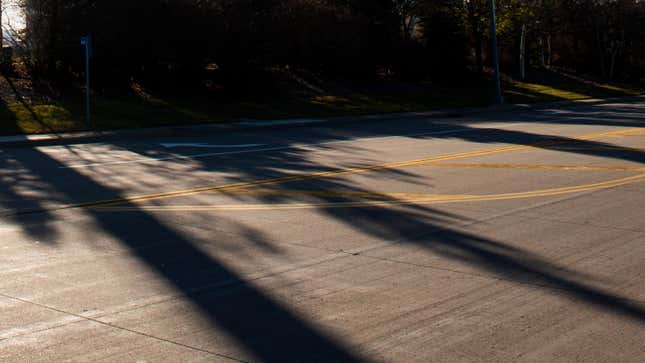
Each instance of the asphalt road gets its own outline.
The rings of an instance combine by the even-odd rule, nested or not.
[[[338,362],[519,361],[644,362],[645,354],[645,103],[631,102],[485,114],[451,119],[397,118],[366,124],[286,128],[273,130],[190,134],[114,142],[0,149],[0,361],[195,361]]]

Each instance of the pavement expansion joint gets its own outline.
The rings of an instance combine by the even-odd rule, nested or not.
[[[640,284],[643,232],[639,219],[645,173],[641,140],[645,127],[638,121],[584,123],[542,115],[533,122],[518,122],[509,117],[490,129],[490,120],[467,120],[451,129],[417,135],[445,134],[449,136],[384,140],[406,130],[403,124],[383,124],[383,129],[318,131],[302,138],[282,133],[238,136],[250,150],[199,153],[194,145],[176,152],[159,148],[159,140],[101,148],[79,146],[80,151],[16,150],[26,182],[8,186],[5,212],[0,212],[0,221],[8,224],[6,285],[0,293],[13,317],[0,339],[9,354],[87,354],[107,360],[128,356],[173,358],[172,353],[243,362],[248,356],[275,360],[272,352],[258,351],[254,343],[289,351],[304,338],[303,351],[313,345],[311,357],[326,353],[306,340],[309,330],[345,350],[383,359],[437,359],[436,354],[466,349],[464,357],[483,360],[532,354],[582,351],[581,341],[612,339],[606,355],[626,352],[638,358],[645,302]],[[528,319],[534,328],[526,338],[516,332],[525,330]],[[428,130],[429,125],[412,124],[410,131]],[[440,335],[440,345],[428,348],[427,343]],[[480,355],[468,356],[468,349],[479,349],[485,345]],[[265,333],[285,327],[278,337]],[[208,147],[219,147],[217,135]],[[343,142],[350,146],[320,147]],[[36,238],[53,244],[33,244]]]
[[[503,281],[521,285],[536,287],[541,288],[555,289],[563,291],[575,292],[577,289],[552,284],[528,281],[525,279],[514,279],[513,276],[518,277],[526,273],[518,272],[508,277],[504,277],[487,274],[477,273],[433,265],[423,264],[389,258],[367,255],[369,254],[361,254],[361,257],[393,263],[407,265],[427,269],[444,271],[486,279],[488,280]],[[629,303],[641,305],[645,305],[645,300],[622,297],[617,297],[616,300]],[[563,266],[561,270],[567,270]]]
[[[120,326],[112,323],[106,322],[100,319],[70,312],[43,304],[38,303],[28,300],[0,293],[0,296],[5,298],[23,303],[32,305],[66,315],[78,318],[78,320],[46,328],[39,331],[47,331],[78,323],[81,321],[89,321],[101,325],[131,333],[185,348],[234,361],[241,362],[246,362],[237,358],[227,355],[203,349],[150,334],[136,330]],[[30,331],[30,332],[0,339],[0,341],[6,340],[34,333],[38,331]]]

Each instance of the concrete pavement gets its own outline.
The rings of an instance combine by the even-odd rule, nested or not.
[[[292,129],[243,130],[51,146],[0,148],[0,263],[0,360],[5,361],[337,361],[586,361],[644,361],[645,353],[645,102],[611,102],[441,119],[419,117],[364,124],[329,125]]]

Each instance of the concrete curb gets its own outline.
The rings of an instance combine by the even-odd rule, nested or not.
[[[310,127],[334,125],[380,122],[394,119],[429,118],[457,118],[475,114],[481,114],[518,111],[539,110],[557,107],[563,107],[572,108],[578,106],[583,106],[607,103],[618,101],[626,103],[632,102],[645,101],[645,95],[638,96],[602,99],[590,99],[530,104],[516,104],[473,108],[451,109],[432,111],[395,113],[319,118],[308,118],[273,120],[242,119],[223,123],[211,123],[180,126],[172,126],[136,129],[125,129],[105,131],[84,131],[47,134],[0,136],[0,147],[23,146],[27,145],[36,146],[103,141],[107,141],[115,139],[127,139],[147,137],[157,137],[200,134],[216,131],[239,131],[272,128]]]

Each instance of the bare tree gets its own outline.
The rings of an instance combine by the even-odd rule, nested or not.
[[[3,4],[2,0],[0,0],[0,49],[2,49],[4,44],[4,36],[3,15],[4,11]]]

